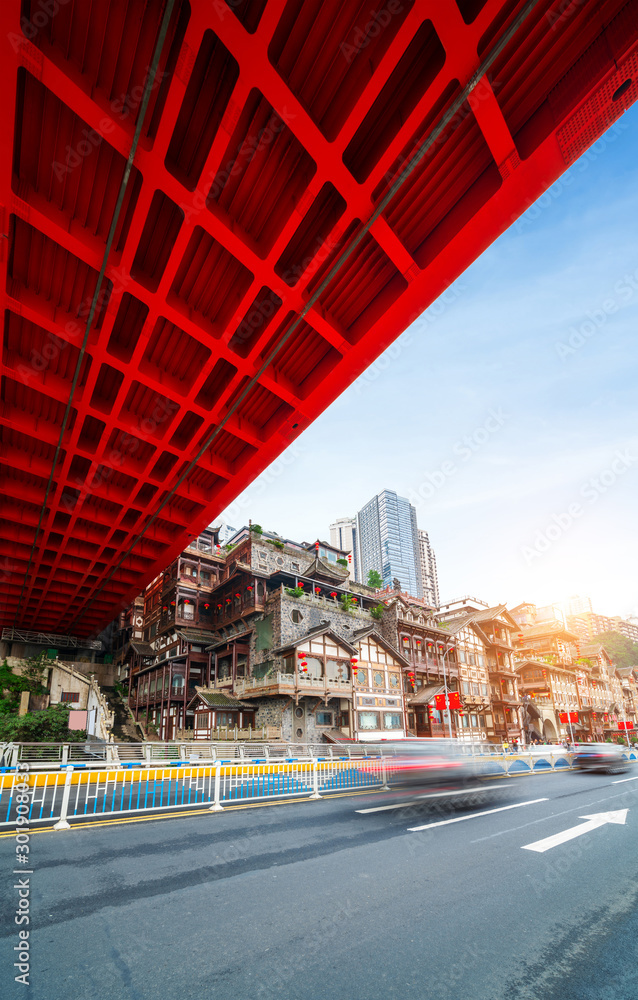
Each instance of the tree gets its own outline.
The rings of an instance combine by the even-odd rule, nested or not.
[[[47,693],[43,683],[43,674],[46,658],[44,653],[26,660],[21,674],[15,674],[6,659],[0,667],[0,716],[17,714],[19,710],[21,692],[26,691],[36,694]]]
[[[593,643],[602,645],[611,658],[615,666],[620,667],[633,667],[638,665],[638,643],[634,642],[620,632],[614,631],[611,631],[594,636]]]
[[[86,740],[86,730],[68,730],[69,709],[64,704],[56,704],[47,709],[19,716],[7,714],[0,716],[0,741],[7,742],[80,742]]]
[[[383,585],[383,580],[381,574],[376,570],[370,570],[368,576],[367,585],[376,589],[381,589]]]

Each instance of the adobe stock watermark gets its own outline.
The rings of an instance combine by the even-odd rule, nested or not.
[[[523,214],[511,216],[511,225],[514,232],[521,233],[538,220],[544,212],[560,199],[566,190],[572,186],[577,174],[585,172],[629,126],[628,122],[621,118],[602,136],[560,177],[538,199],[529,201]]]
[[[370,363],[363,373],[353,382],[353,387],[356,393],[360,394],[380,377],[406,350],[414,344],[414,337],[425,332],[431,326],[436,323],[451,306],[458,301],[468,287],[460,280],[455,282],[433,302],[431,306],[392,344],[378,357]]]
[[[630,302],[638,289],[638,268],[632,273],[626,274],[614,284],[612,292],[599,306],[587,312],[586,317],[578,326],[570,326],[566,340],[556,342],[555,348],[559,358],[564,361],[575,354],[580,348],[606,325],[608,318]]]
[[[452,452],[455,457],[442,462],[440,466],[432,471],[427,473],[418,488],[409,490],[407,495],[409,502],[418,508],[423,502],[431,499],[459,470],[462,464],[470,460],[504,425],[510,416],[500,408],[488,410],[488,415],[484,422],[453,445]]]
[[[235,152],[223,167],[210,170],[206,176],[201,178],[189,202],[180,202],[179,207],[184,213],[184,222],[188,224],[208,208],[209,202],[218,200],[229,180],[238,176],[247,168],[255,156],[272,144],[276,138],[297,116],[284,106],[282,110],[272,114],[266,124],[254,135],[248,135],[236,148]]]
[[[573,527],[583,516],[588,508],[592,506],[614,486],[638,460],[638,456],[631,454],[627,448],[616,452],[608,467],[586,481],[579,490],[579,496],[586,502],[574,501],[568,505],[566,509],[553,513],[549,521],[543,527],[538,529],[531,544],[522,547],[521,552],[527,564],[531,565],[534,561],[543,555]]]
[[[58,13],[60,9],[68,4],[72,0],[40,0],[38,8],[32,11],[30,19],[23,15],[20,19],[21,36],[12,31],[8,33],[7,38],[15,53],[27,42],[32,41],[38,33],[48,26],[50,22]]]
[[[285,470],[308,451],[305,447],[296,441],[281,455],[259,476],[253,482],[224,512],[224,520],[228,523],[237,522],[242,516],[244,511],[252,506],[255,499],[263,494],[267,488],[284,474]]]
[[[15,961],[13,965],[17,973],[14,977],[15,981],[27,986],[31,985],[30,981],[31,957],[30,935],[31,911],[30,901],[31,893],[31,877],[33,870],[30,855],[30,838],[29,829],[32,800],[35,787],[31,788],[28,781],[29,763],[18,762],[13,791],[15,800],[16,826],[15,868],[12,875],[18,876],[13,886],[17,894],[14,923],[18,929],[18,942],[13,947]]]
[[[374,38],[378,36],[385,27],[391,22],[392,18],[402,11],[404,7],[400,0],[390,0],[378,9],[371,8],[367,16],[367,20],[364,26],[355,28],[349,40],[340,43],[339,48],[346,62],[350,64],[357,55],[366,48]]]

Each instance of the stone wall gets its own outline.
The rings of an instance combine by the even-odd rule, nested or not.
[[[256,709],[255,726],[260,727],[269,725],[282,727],[282,739],[287,740],[292,740],[292,715],[290,699],[282,696],[262,699],[251,699],[251,704],[254,704]]]

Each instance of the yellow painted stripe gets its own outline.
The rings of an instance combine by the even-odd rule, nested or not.
[[[95,770],[85,769],[72,771],[71,785],[100,782],[100,784],[118,782],[127,783],[148,780],[162,780],[187,777],[214,777],[216,770],[215,765],[189,765],[184,767],[152,766],[148,769],[144,767],[103,769]],[[245,777],[302,772],[313,774],[312,762],[267,763],[263,764],[233,764],[223,765],[219,771],[225,776],[241,776]],[[66,779],[66,771],[57,770],[40,772],[19,772],[18,777],[25,780],[30,787],[46,787],[64,786]],[[360,761],[319,761],[317,765],[318,770],[348,770],[361,765]],[[0,778],[0,791],[13,788],[14,774],[2,774]]]

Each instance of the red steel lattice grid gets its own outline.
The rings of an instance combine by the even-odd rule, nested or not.
[[[2,7],[2,117],[0,281],[5,297],[2,366],[2,540],[0,594],[2,625],[87,635],[100,628],[207,525],[637,98],[638,0],[271,0],[4,0]],[[141,129],[130,175],[125,169],[139,122]],[[115,228],[109,241],[116,205],[123,194]],[[146,80],[151,96],[142,119]],[[96,309],[82,347],[94,297]],[[95,295],[107,249],[104,280]]]

